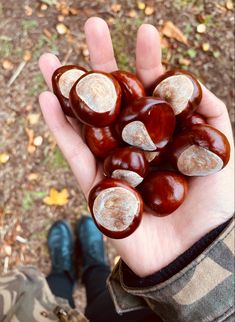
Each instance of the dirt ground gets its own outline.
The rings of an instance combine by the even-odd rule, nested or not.
[[[87,213],[86,203],[70,170],[49,132],[41,116],[38,103],[38,94],[46,88],[38,69],[37,61],[41,53],[50,51],[58,55],[63,64],[77,63],[89,68],[89,59],[84,37],[83,26],[87,18],[95,15],[104,18],[109,24],[113,39],[115,51],[120,68],[134,71],[134,53],[136,32],[141,23],[151,23],[159,28],[162,32],[163,57],[166,68],[182,68],[190,70],[218,96],[226,103],[233,121],[234,112],[234,14],[232,2],[223,0],[169,0],[137,1],[131,0],[109,1],[105,0],[93,1],[70,1],[54,0],[34,1],[24,0],[18,1],[10,0],[6,1],[0,0],[0,125],[1,129],[0,144],[0,272],[9,270],[19,264],[35,264],[45,273],[49,272],[50,265],[46,245],[46,238],[49,227],[56,219],[66,218],[73,224],[81,215]],[[63,206],[48,206],[43,200],[51,188],[58,190],[67,189],[69,195],[68,202]],[[76,292],[77,303],[83,308],[85,304],[84,290],[80,287]],[[177,39],[166,27],[169,21],[182,32]],[[108,254],[111,265],[116,255],[114,250],[108,245]],[[182,36],[187,38],[187,43]]]

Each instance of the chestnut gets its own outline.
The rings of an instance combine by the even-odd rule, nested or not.
[[[186,117],[192,114],[195,110],[201,101],[202,97],[202,90],[200,85],[196,78],[190,73],[186,71],[178,70],[171,70],[173,71],[168,71],[157,79],[154,85],[153,96],[160,97],[165,100],[171,104],[175,114],[178,117]]]
[[[144,152],[137,148],[133,147],[124,147],[117,149],[105,159],[104,164],[104,174],[109,177],[120,179],[126,182],[132,186],[135,187],[141,183],[147,174],[148,168],[148,162],[144,154]]]
[[[170,214],[176,210],[184,201],[188,191],[188,183],[186,179],[182,174],[172,171],[156,171],[149,174],[141,185],[140,190],[144,201],[148,207],[154,211],[156,216],[165,216]]]
[[[230,145],[225,135],[218,130],[209,125],[203,124],[196,124],[175,137],[169,147],[171,160],[174,166],[183,174],[189,176],[204,176],[213,174],[221,170],[228,163],[230,155]]]
[[[52,76],[52,86],[54,94],[56,95],[61,105],[63,111],[66,115],[71,117],[75,117],[73,112],[70,106],[69,99],[69,93],[73,85],[82,75],[86,73],[85,69],[79,66],[73,65],[68,65],[66,66],[62,66],[55,70],[55,71]]]
[[[120,146],[121,143],[116,134],[112,126],[108,126],[101,128],[92,127],[84,124],[83,129],[83,133],[84,139],[86,142],[92,153],[97,157],[102,159],[107,157],[116,147]]]
[[[90,192],[88,202],[91,213],[95,223],[100,231],[105,235],[111,238],[118,239],[127,237],[135,231],[141,222],[143,209],[143,202],[141,197],[137,190],[129,186],[128,184],[121,180],[115,179],[104,179],[95,186]]]
[[[145,156],[151,166],[157,166],[164,162],[167,156],[167,150],[168,144],[164,149],[157,151],[152,151],[154,152],[148,151],[144,151]]]
[[[191,116],[183,119],[179,121],[179,126],[181,129],[181,130],[192,127],[193,125],[200,124],[206,124],[206,121],[203,116],[198,113],[194,112]]]
[[[125,142],[129,144],[140,148],[147,151],[155,151],[164,148],[169,141],[175,129],[175,116],[172,108],[169,103],[161,99],[152,97],[142,97],[127,106],[120,114],[118,119],[117,130]]]
[[[133,101],[141,97],[146,96],[144,87],[140,81],[135,74],[126,71],[122,71],[118,70],[111,73],[115,78],[116,78],[120,85],[122,90],[122,106],[124,107],[126,106]]]
[[[102,127],[107,126],[114,122],[120,110],[121,98],[121,88],[119,84],[115,78],[110,74],[102,72],[94,72],[89,72],[82,76],[73,86],[70,92],[70,96],[69,96],[71,107],[77,119],[83,123],[92,126],[98,127]]]

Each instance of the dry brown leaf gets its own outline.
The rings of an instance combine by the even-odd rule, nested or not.
[[[202,46],[203,51],[207,52],[210,48],[210,44],[208,43],[203,43]]]
[[[140,10],[144,10],[146,6],[146,4],[144,2],[138,1],[137,4],[138,9]]]
[[[121,5],[121,4],[116,3],[111,5],[111,10],[116,13],[120,12],[122,6]]]
[[[37,124],[40,118],[40,114],[38,113],[30,113],[29,115],[28,113],[27,119],[30,125],[34,125]]]
[[[189,66],[191,62],[189,61],[191,60],[182,57],[180,58],[179,59],[179,64],[185,66]]]
[[[227,0],[225,4],[225,6],[227,10],[231,10],[231,12],[234,8],[234,5],[232,1],[231,0]]]
[[[58,34],[63,35],[67,33],[68,31],[68,30],[67,26],[62,23],[58,23],[56,26],[56,31],[57,29]]]
[[[205,33],[206,31],[206,25],[204,24],[199,24],[196,29],[198,33]]]
[[[146,16],[149,16],[153,14],[155,10],[154,11],[154,7],[146,6],[148,7],[146,7],[144,12]]]
[[[3,61],[2,65],[3,69],[10,71],[13,70],[14,66],[14,65],[10,60],[6,59],[4,60]]]
[[[23,57],[24,61],[28,62],[29,61],[32,59],[32,52],[28,50],[25,50]]]
[[[24,8],[26,16],[31,16],[33,12],[33,10],[30,6],[26,5],[25,4]]]
[[[137,12],[133,9],[131,10],[127,13],[127,16],[131,18],[135,18],[137,16]]]
[[[168,41],[165,37],[160,37],[160,43],[162,48],[170,48],[170,45]]]
[[[37,173],[30,173],[27,177],[28,180],[30,181],[34,181],[38,179],[40,175]]]
[[[187,39],[178,27],[177,27],[170,21],[166,21],[163,26],[162,31],[163,35],[164,35],[169,38],[172,38],[186,45],[188,45],[188,41]]]
[[[0,153],[0,164],[4,164],[8,162],[10,158],[10,155],[6,153]]]
[[[62,206],[67,204],[68,202],[68,196],[69,198],[68,190],[66,189],[64,189],[60,192],[55,189],[56,188],[51,188],[48,196],[43,199],[43,202],[48,205],[53,205]]]
[[[66,1],[59,1],[61,2],[57,2],[56,7],[59,12],[63,15],[65,16],[69,15],[70,10],[68,4],[67,5]]]
[[[118,262],[120,258],[120,256],[116,256],[114,259],[114,264],[113,262],[114,266],[118,263]]]
[[[78,15],[79,13],[79,9],[74,7],[70,7],[69,12],[70,10],[71,15]]]
[[[52,34],[46,27],[45,29],[44,27],[43,32],[47,38],[51,39],[52,35]]]

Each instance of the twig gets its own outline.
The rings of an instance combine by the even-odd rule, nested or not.
[[[62,65],[65,65],[68,61],[68,60],[71,55],[73,51],[73,50],[74,49],[70,48],[64,58],[62,62]]]
[[[4,260],[4,262],[3,273],[7,273],[8,272],[9,262],[9,258],[7,255]]]
[[[26,65],[26,61],[22,61],[19,65],[10,79],[7,84],[7,87],[10,87],[20,74],[25,66]]]

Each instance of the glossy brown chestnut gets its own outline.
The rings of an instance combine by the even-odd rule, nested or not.
[[[154,85],[153,96],[160,97],[165,100],[171,104],[175,114],[179,118],[184,118],[190,116],[195,110],[199,104],[202,98],[202,91],[201,87],[199,83],[193,75],[188,72],[179,70],[172,70],[174,71],[169,71],[164,74],[157,79]]]
[[[154,152],[148,151],[144,151],[145,156],[151,166],[158,166],[162,163],[163,163],[167,162],[168,154],[168,144],[164,149],[157,151],[152,151]]]
[[[141,97],[146,96],[144,87],[140,81],[135,74],[126,71],[122,71],[118,70],[111,73],[117,80],[119,83],[121,87],[122,91],[122,106],[123,108],[134,101],[135,100]]]
[[[65,114],[72,117],[75,117],[70,105],[69,100],[69,93],[73,85],[82,75],[86,73],[85,69],[79,66],[73,65],[69,65],[65,66],[62,66],[55,70],[55,71],[52,76],[52,85],[53,91],[57,97]]]
[[[105,179],[96,185],[91,191],[89,195],[88,202],[91,213],[95,223],[100,231],[105,235],[111,238],[118,239],[127,237],[135,231],[141,222],[143,209],[143,202],[139,193],[122,180],[114,179]]]
[[[87,125],[83,125],[83,135],[86,142],[88,146],[94,155],[99,158],[106,158],[116,147],[120,146],[121,143],[116,134],[112,126],[108,126],[101,128],[92,127]]]
[[[98,127],[102,127],[107,126],[114,122],[119,113],[120,109],[121,99],[121,88],[119,84],[115,78],[110,74],[102,72],[88,72],[77,81],[73,86],[70,92],[70,96],[69,96],[71,107],[76,117],[83,123],[92,126]]]
[[[168,215],[175,211],[184,201],[188,191],[188,185],[187,181],[184,176],[179,173],[171,171],[156,171],[149,174],[141,185],[140,189],[143,199],[147,206],[151,208],[155,213],[156,216],[163,216]]]
[[[120,179],[127,182],[131,186],[135,187],[141,183],[147,174],[149,164],[145,156],[143,151],[137,148],[133,147],[126,147],[122,148],[117,149],[105,159],[104,164],[104,174],[109,177]]]
[[[174,166],[177,167],[180,172],[188,176],[204,176],[216,173],[226,166],[230,157],[230,145],[225,135],[211,126],[204,124],[196,124],[175,137],[169,148],[170,152],[170,157]]]
[[[181,130],[189,128],[193,126],[193,125],[200,124],[206,124],[206,120],[203,117],[203,116],[195,112],[190,116],[190,117],[182,119],[179,124],[179,126]]]
[[[155,151],[163,148],[169,141],[174,131],[175,125],[175,116],[170,104],[165,101],[164,100],[152,97],[142,97],[130,104],[121,112],[118,120],[117,129],[123,140],[125,142],[129,144],[140,148],[147,151]]]

